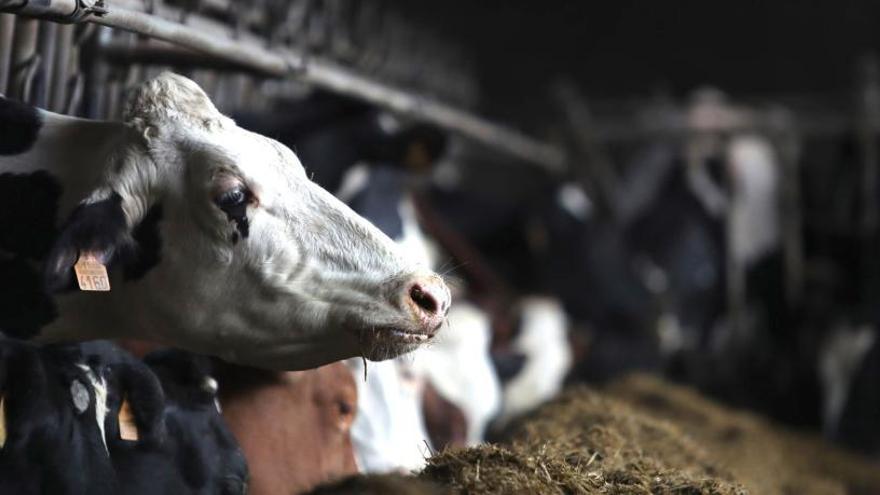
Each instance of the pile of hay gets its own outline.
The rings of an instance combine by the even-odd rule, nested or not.
[[[705,495],[880,494],[880,466],[832,448],[816,438],[790,432],[750,414],[728,410],[691,391],[648,376],[634,376],[616,382],[601,392],[585,387],[574,387],[506,429],[503,442],[466,449],[450,449],[430,457],[427,467],[415,477],[392,476],[394,483],[375,485],[378,476],[357,477],[346,480],[335,490],[321,490],[320,494],[376,493],[409,495],[526,493],[531,494],[600,494]]]
[[[625,401],[640,410],[673,424],[708,451],[716,462],[727,470],[753,494],[880,494],[880,464],[874,463],[831,446],[815,436],[794,432],[751,413],[731,410],[709,400],[688,388],[671,384],[649,375],[633,375],[611,384],[605,391],[609,396]]]
[[[640,413],[625,403],[607,398],[584,386],[565,391],[560,397],[519,421],[507,431],[504,445],[490,445],[461,450],[448,450],[432,457],[419,477],[449,486],[459,493],[622,494],[663,494],[724,495],[745,494],[745,490],[732,480],[732,476],[715,465],[705,453],[673,426]]]

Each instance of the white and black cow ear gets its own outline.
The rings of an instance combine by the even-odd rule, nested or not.
[[[118,253],[123,252],[132,244],[130,231],[122,205],[122,199],[118,193],[112,193],[107,198],[83,203],[75,209],[60,231],[45,263],[44,272],[46,288],[52,293],[72,288],[74,281],[74,265],[83,253],[89,253],[105,266],[110,264]]]
[[[213,104],[207,94],[193,81],[177,74],[165,72],[153,79],[145,82],[133,90],[127,99],[122,120],[148,138],[167,124],[178,122],[197,127],[211,129],[231,124],[231,120],[220,113]]]

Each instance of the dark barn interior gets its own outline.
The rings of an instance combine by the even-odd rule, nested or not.
[[[593,2],[326,0],[0,0],[0,281],[0,494],[576,493],[594,494],[880,494],[880,3],[865,1]]]

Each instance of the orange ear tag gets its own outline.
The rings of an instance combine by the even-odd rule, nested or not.
[[[4,447],[6,442],[7,434],[6,430],[5,411],[5,406],[4,397],[0,395],[0,448]]]
[[[106,268],[94,254],[90,252],[81,252],[77,262],[74,266],[80,290],[85,291],[110,291],[110,286],[109,279]]]
[[[138,431],[134,416],[129,403],[127,399],[124,399],[118,415],[119,431],[121,439],[131,441],[139,441],[139,436]]]

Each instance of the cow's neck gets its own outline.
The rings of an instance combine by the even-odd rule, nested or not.
[[[92,191],[107,168],[109,160],[129,131],[119,122],[94,121],[74,118],[47,112],[41,112],[42,125],[36,142],[24,153],[0,156],[0,173],[20,176],[38,173],[47,174],[61,189],[61,194],[58,213],[60,220]]]
[[[0,156],[0,277],[5,281],[0,288],[0,331],[18,337],[31,338],[42,334],[44,328],[56,321],[61,313],[57,298],[45,294],[41,267],[42,261],[53,244],[59,223],[65,219],[71,210],[95,188],[111,154],[127,131],[122,124],[81,120],[40,111],[41,126],[35,142],[27,148]],[[84,314],[90,319],[101,312],[100,308],[90,308]],[[78,325],[89,325],[95,322],[71,322]]]

